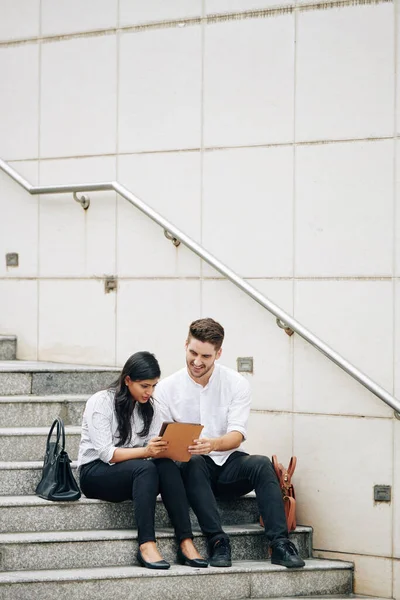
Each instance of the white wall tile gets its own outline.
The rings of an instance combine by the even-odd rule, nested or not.
[[[100,276],[116,274],[115,231],[116,209],[116,195],[113,191],[87,193],[91,201],[90,207],[86,211],[74,200],[72,194],[42,195],[40,201],[40,248],[39,267],[41,276]],[[115,179],[116,161],[114,157],[89,158],[40,161],[40,183],[45,185],[103,181],[111,181]]]
[[[354,593],[380,598],[392,598],[392,560],[387,558],[381,558],[377,556],[362,556],[355,554],[346,554],[335,552],[322,552],[318,551],[314,553],[316,557],[334,560],[341,560],[353,562],[355,566],[354,577]]]
[[[393,131],[394,54],[393,47],[393,3],[366,5],[300,12],[298,18],[297,43],[296,114],[296,140],[351,138],[392,135]]]
[[[200,153],[186,153],[146,154],[122,156],[118,157],[118,180],[152,208],[194,240],[199,242],[201,225],[200,212]],[[182,244],[177,248],[165,238],[162,227],[155,223],[121,197],[118,202],[118,274],[124,276],[200,276],[200,259]]]
[[[40,0],[2,0],[1,5],[0,36],[0,41],[5,41],[17,39],[24,39],[39,36],[40,7]]]
[[[393,597],[395,600],[399,600],[400,598],[400,560],[395,560],[397,561],[393,561]]]
[[[294,415],[294,453],[298,458],[296,473],[296,497],[299,507],[299,523],[311,525],[314,529],[313,547],[317,549],[386,556],[391,554],[392,505],[373,502],[373,487],[377,484],[392,484],[393,452],[392,424],[390,419],[362,419],[354,417],[346,417]]]
[[[15,277],[33,276],[37,275],[38,224],[38,198],[31,195],[18,185],[6,174],[0,171],[0,212],[3,216],[0,220],[0,276]],[[38,181],[38,165],[37,161],[11,163],[10,165],[32,185],[36,185]],[[5,254],[14,252],[19,254],[19,267],[6,267]]]
[[[290,0],[205,0],[206,12],[208,14],[229,13],[247,11],[261,9],[265,9],[295,3]]]
[[[395,140],[396,150],[396,170],[395,174],[396,184],[396,193],[395,202],[394,219],[395,225],[394,242],[395,246],[394,263],[394,275],[398,277],[400,276],[400,140]],[[400,81],[400,74],[399,79]]]
[[[28,44],[19,46],[4,47],[0,48],[0,155],[4,160],[31,158],[37,157],[38,151],[38,108],[39,86],[39,48],[37,44]]]
[[[244,445],[244,450],[250,454],[259,454],[268,456],[270,458],[275,454],[278,458],[279,462],[287,466],[292,455],[292,414],[251,412],[248,425],[247,435],[247,439]],[[295,475],[292,482],[295,484]]]
[[[208,25],[206,29],[205,47],[204,96],[204,142],[206,146],[224,146],[256,144],[291,141],[293,137],[294,52],[294,15],[286,14],[272,18],[228,21]]]
[[[393,273],[393,141],[371,143],[367,142],[304,146],[298,147],[296,151],[296,211],[295,238],[296,242],[295,263],[295,276],[387,276]]]
[[[38,325],[37,310],[37,280],[20,280],[0,280],[0,333],[18,335],[17,352],[17,359],[37,360],[37,329]]]
[[[116,294],[112,293],[105,294],[103,281],[61,280],[42,280],[39,285],[39,359],[74,363],[104,365],[115,365],[115,316]]]
[[[394,478],[392,494],[393,512],[393,538],[394,542],[393,555],[398,559],[400,559],[400,504],[399,500],[400,496],[400,421],[395,419],[393,420],[394,438]],[[400,579],[399,581],[399,587],[400,585]]]
[[[394,356],[394,392],[397,399],[400,399],[400,280],[395,280],[394,284],[394,288],[395,294],[394,301],[395,305],[394,316],[395,321],[394,326],[395,343]]]
[[[222,323],[225,330],[225,339],[221,359],[221,363],[237,370],[237,357],[254,357],[254,375],[246,374],[246,378],[250,381],[252,389],[252,408],[264,410],[292,410],[292,340],[276,324],[275,319],[270,313],[228,281],[204,281],[202,287],[202,316],[211,317]],[[250,281],[248,282],[268,298],[290,314],[292,314],[292,283],[288,281]]]
[[[41,131],[40,147],[41,157],[68,156],[91,154],[114,153],[116,149],[116,74],[117,68],[115,35],[84,38],[42,44],[41,94]]]
[[[119,13],[120,13],[119,22],[120,26],[123,27],[151,22],[166,21],[194,17],[200,17],[202,13],[202,4],[201,0],[192,0],[188,3],[187,0],[168,0],[168,3],[163,0],[146,0],[146,3],[141,0],[120,0]]]
[[[118,0],[86,0],[83,2],[80,0],[58,0],[55,2],[52,0],[41,0],[41,19],[42,35],[57,35],[69,33],[97,30],[116,27],[117,21]]]
[[[386,281],[297,281],[295,287],[295,318],[337,352],[390,392],[393,388],[393,301],[392,282]],[[321,354],[296,335],[295,341],[294,368],[294,398],[295,408],[299,411],[323,413],[383,416],[391,416],[392,412],[385,404]]]
[[[146,350],[154,353],[159,361],[163,377],[185,366],[185,353],[184,346],[189,325],[193,320],[199,317],[200,309],[200,285],[199,281],[143,280],[135,281],[121,281],[119,285],[117,313],[117,364],[123,364],[130,355],[137,351]]]
[[[119,152],[134,152],[140,150],[156,150],[200,147],[201,85],[201,30],[199,26],[183,28],[171,28],[142,31],[121,35],[120,40],[119,95]]]
[[[204,160],[203,205],[203,245],[220,260],[241,275],[248,277],[260,277],[291,276],[293,272],[293,235],[292,231],[293,207],[293,153],[291,147],[255,148],[229,150],[205,153]],[[215,273],[208,266],[204,273]]]

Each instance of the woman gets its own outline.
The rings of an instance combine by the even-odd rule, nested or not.
[[[174,527],[179,546],[178,551],[178,562],[195,567],[208,567],[207,561],[201,558],[194,545],[189,515],[189,508],[180,472],[176,464],[171,460],[161,458],[167,444],[158,435],[161,422],[160,413],[153,401],[152,394],[160,376],[160,367],[154,355],[148,352],[137,352],[128,359],[118,379],[108,389],[98,392],[88,399],[84,413],[78,460],[81,488],[86,497],[116,502],[132,499],[137,523],[139,548],[136,558],[142,566],[153,569],[167,569],[171,566],[163,559],[156,546],[154,525],[156,498],[159,491]]]

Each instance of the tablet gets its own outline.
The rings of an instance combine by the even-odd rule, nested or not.
[[[169,442],[167,450],[158,456],[161,458],[169,458],[176,461],[184,462],[188,462],[192,456],[188,451],[188,446],[193,445],[193,440],[198,439],[203,428],[203,425],[190,423],[164,422],[161,427],[159,435],[164,440]]]

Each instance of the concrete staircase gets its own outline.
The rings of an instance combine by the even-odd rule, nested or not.
[[[96,600],[101,597],[169,599],[182,598],[186,600],[255,598],[351,594],[353,583],[353,564],[312,558],[312,528],[299,526],[291,537],[306,561],[305,569],[291,571],[270,564],[263,532],[258,523],[258,510],[254,495],[230,502],[219,503],[226,530],[230,533],[234,563],[230,569],[194,569],[173,564],[169,571],[150,571],[136,565],[137,531],[131,503],[112,504],[83,498],[73,503],[49,502],[35,496],[34,491],[40,476],[46,437],[50,425],[56,416],[63,417],[67,433],[67,449],[71,458],[76,459],[79,441],[81,416],[87,397],[113,380],[117,373],[113,368],[19,361],[15,360],[16,338],[0,335],[0,600],[22,600],[34,598],[47,598]],[[175,564],[176,545],[166,511],[159,500],[156,512],[157,537],[162,554],[168,560]],[[196,527],[196,545],[206,556],[205,539]]]

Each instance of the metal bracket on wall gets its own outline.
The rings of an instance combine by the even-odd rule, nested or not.
[[[175,237],[167,230],[165,228],[164,233],[165,237],[173,243],[175,247],[177,247],[179,246],[181,242]]]
[[[400,420],[400,413],[396,411],[394,411],[394,415],[396,419]]]
[[[82,194],[79,198],[78,196],[78,192],[73,192],[73,197],[76,202],[80,203],[83,209],[86,210],[89,208],[90,204],[90,199],[88,195]]]
[[[276,324],[279,325],[277,326],[284,330],[287,335],[292,336],[294,333],[295,332],[280,319],[278,317],[276,320]]]

